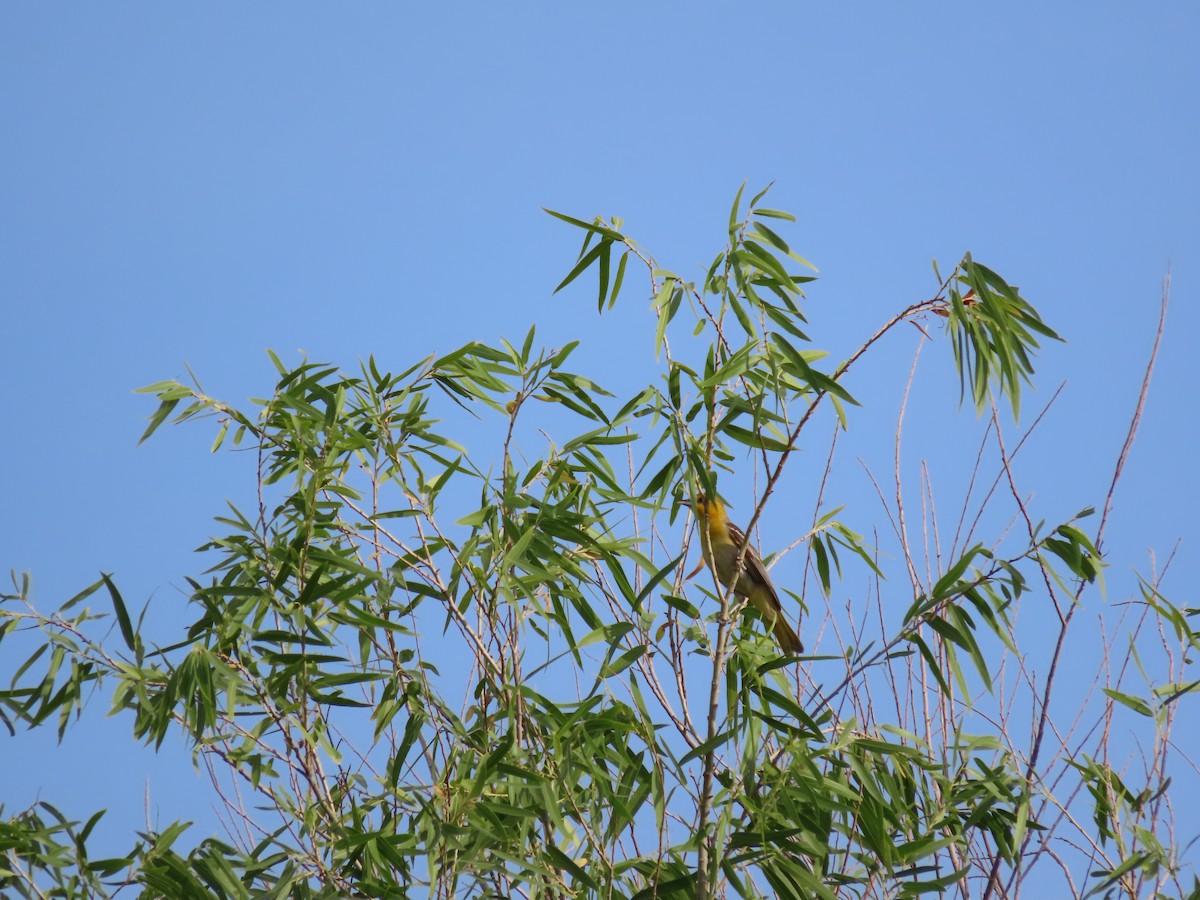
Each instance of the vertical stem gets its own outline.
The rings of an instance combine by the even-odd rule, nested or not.
[[[717,583],[721,604],[709,697],[705,739],[711,745],[705,754],[699,803],[697,834],[699,845],[697,871],[697,900],[708,900],[712,895],[710,875],[716,848],[716,833],[709,833],[709,821],[712,810],[712,797],[716,763],[716,749],[711,743],[717,734],[719,710],[720,689],[728,651],[730,620],[729,611],[733,591],[725,589]],[[706,528],[700,527],[700,540],[707,543],[710,539]]]

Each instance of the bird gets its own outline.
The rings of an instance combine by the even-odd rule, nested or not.
[[[684,500],[681,504],[693,510],[701,527],[700,540],[704,561],[726,588],[730,587],[741,548],[745,546],[741,570],[733,587],[733,593],[753,604],[772,627],[777,643],[786,654],[798,654],[803,652],[803,646],[796,632],[786,618],[777,593],[758,553],[747,542],[744,532],[729,521],[724,503],[720,499],[698,494],[695,503]]]

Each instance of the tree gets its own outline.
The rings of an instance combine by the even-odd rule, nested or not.
[[[532,327],[520,345],[473,343],[391,374],[368,359],[353,376],[321,363],[283,364],[272,396],[248,412],[172,380],[142,389],[159,401],[142,440],[168,421],[215,420],[215,450],[227,443],[254,453],[260,503],[219,516],[206,579],[189,579],[194,616],[180,635],[148,636],[108,574],[50,614],[35,605],[24,577],[4,600],[0,639],[37,629],[40,644],[0,695],[6,725],[66,729],[97,684],[148,744],[181,729],[227,787],[252,793],[259,813],[230,804],[231,833],[185,848],[181,823],[137,838],[126,857],[92,861],[85,848],[100,814],[81,826],[45,802],[5,820],[0,884],[15,896],[106,896],[128,887],[161,897],[475,896],[750,897],[1014,896],[1023,884],[1054,884],[1061,895],[1200,896],[1170,814],[1171,727],[1188,692],[1187,653],[1198,648],[1197,612],[1171,604],[1151,578],[1097,651],[1093,687],[1064,710],[1054,695],[1084,615],[1110,615],[1098,596],[1109,502],[1062,523],[1038,523],[1010,464],[1033,429],[1015,430],[1038,342],[1058,338],[1016,288],[967,254],[939,283],[933,296],[901,309],[831,369],[806,334],[803,286],[815,277],[776,229],[793,217],[737,193],[724,246],[697,284],[663,268],[623,231],[622,221],[553,215],[583,233],[582,249],[559,289],[594,271],[600,313],[617,303],[630,263],[648,279],[661,379],[623,398],[566,368],[576,345],[539,350]],[[912,322],[919,342],[943,323],[962,388],[978,415],[980,456],[955,532],[914,541],[900,475],[882,527],[858,525],[827,496],[839,433],[859,412],[849,386],[856,364],[886,335]],[[774,499],[794,495],[797,448],[817,446],[820,422],[833,434],[810,516],[788,503],[789,546],[765,561],[795,560],[804,583],[778,582],[793,621],[802,609],[807,657],[782,657],[761,617],[705,574],[689,577],[699,549],[683,502],[698,494],[754,496],[740,521],[753,540]],[[1140,727],[1141,765],[1113,763],[1123,752],[1111,721],[1128,712]],[[1054,641],[1036,659],[1026,623],[1046,624],[1030,605],[1052,611]],[[113,610],[119,643],[96,637],[106,615],[83,604],[99,599]]]

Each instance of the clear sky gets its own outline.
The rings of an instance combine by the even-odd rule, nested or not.
[[[645,377],[613,362],[649,356],[653,331],[635,291],[615,315],[597,321],[590,286],[550,299],[578,247],[577,235],[539,210],[623,215],[629,231],[674,270],[697,273],[721,249],[729,204],[739,185],[776,182],[771,204],[800,215],[789,237],[823,276],[811,289],[816,344],[843,355],[896,310],[932,293],[931,257],[950,267],[966,249],[1016,284],[1069,343],[1043,350],[1031,408],[1068,382],[1027,469],[1049,519],[1102,502],[1153,338],[1163,274],[1174,271],[1173,303],[1142,430],[1117,499],[1109,546],[1124,573],[1183,542],[1167,590],[1180,602],[1197,577],[1197,414],[1200,257],[1200,8],[1194,2],[604,4],[44,4],[8,2],[0,6],[0,300],[3,315],[0,564],[33,573],[37,600],[52,607],[110,570],[134,607],[154,598],[153,622],[169,622],[184,602],[184,578],[206,567],[191,551],[212,533],[211,517],[252,489],[238,457],[207,454],[213,434],[200,426],[169,430],[136,447],[153,403],[132,389],[194,370],[209,393],[239,402],[269,392],[274,377],[264,349],[353,367],[369,353],[394,370],[472,340],[520,339],[535,321],[547,346],[583,338],[576,368],[619,390]],[[156,756],[133,743],[126,720],[106,720],[104,698],[60,749],[50,736],[0,736],[0,798],[9,813],[42,796],[78,818],[103,805],[122,828],[141,828],[147,790],[160,826],[179,816],[211,824],[204,779],[176,747]],[[878,427],[863,413],[858,439],[888,441],[913,345],[897,343],[895,355],[850,389],[880,404]],[[975,452],[948,432],[937,440],[951,456]],[[859,520],[881,517],[865,490]]]

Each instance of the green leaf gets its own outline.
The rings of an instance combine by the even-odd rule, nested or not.
[[[756,261],[760,270],[771,276],[780,286],[792,287],[791,277],[779,259],[755,241],[747,239],[743,242],[743,246]]]
[[[1142,715],[1150,718],[1154,718],[1154,710],[1147,702],[1135,696],[1110,689],[1104,687],[1103,692],[1112,699]]]
[[[827,392],[844,401],[856,405],[860,405],[840,384],[830,377],[812,368],[801,353],[793,347],[787,339],[777,332],[770,334],[772,343],[784,356],[786,368],[799,379],[819,391]]]
[[[627,250],[621,254],[616,275],[610,295],[609,294],[608,308],[612,309],[615,304],[624,279],[627,264],[629,256],[629,251]]]
[[[979,544],[970,549],[958,560],[950,568],[938,581],[935,585],[930,596],[934,602],[939,602],[952,596],[951,589],[957,589],[959,580],[982,548]]]
[[[586,871],[555,846],[549,845],[544,852],[549,862],[558,869],[569,873],[579,882],[593,891],[597,892],[601,891],[600,884],[593,879]]]
[[[101,586],[105,584],[105,575],[101,572],[101,578],[96,582],[83,589],[63,604],[60,608],[60,612],[64,612],[70,609],[97,591]]]
[[[1189,682],[1172,682],[1156,686],[1154,692],[1164,705],[1172,703],[1186,694],[1200,691],[1200,679]]]
[[[735,735],[733,731],[726,730],[705,741],[700,743],[678,760],[678,765],[682,766],[694,759],[698,759],[707,755],[731,740]]]
[[[624,236],[619,232],[607,227],[594,223],[589,223],[543,207],[543,211],[554,217],[577,227],[618,242],[624,242]]]
[[[830,569],[828,554],[819,534],[814,536],[810,543],[810,547],[814,556],[823,593],[828,596],[831,590]]]
[[[729,220],[729,237],[731,242],[735,241],[738,229],[740,225],[740,203],[747,182],[743,181],[736,194],[731,210]]]
[[[601,668],[599,676],[602,679],[609,678],[623,671],[643,656],[647,650],[646,645],[638,645],[627,650],[616,659],[605,663]]]
[[[779,210],[764,208],[758,208],[753,211],[753,216],[766,217],[784,220],[795,223],[797,220],[796,216],[787,212]]]
[[[916,644],[929,669],[934,676],[944,694],[951,694],[949,683],[929,646],[922,636],[914,634],[908,639]]]
[[[602,312],[607,298],[610,279],[611,251],[612,242],[604,239],[599,246],[601,251],[599,257],[598,311]]]
[[[161,401],[159,406],[151,417],[149,424],[138,441],[139,445],[148,439],[168,417],[179,403],[179,398],[173,397]]]
[[[567,275],[559,284],[552,293],[556,294],[574,280],[604,253],[611,243],[601,242],[580,259]]]
[[[739,443],[755,449],[763,449],[773,452],[785,452],[789,445],[785,442],[767,436],[759,432],[752,431],[732,424],[728,424],[721,427],[721,432]]]
[[[665,334],[667,326],[674,317],[681,303],[683,294],[682,289],[674,279],[667,279],[654,299],[654,306],[657,311],[657,324],[655,338],[655,345],[656,355],[660,352],[664,344]]]
[[[129,616],[122,597],[111,579],[110,575],[102,572],[101,580],[107,589],[113,604],[115,613],[123,640],[128,648],[136,653],[140,653],[141,642],[136,636]]]
[[[763,189],[752,198],[749,205],[752,212],[759,202],[770,190],[773,186],[775,182],[771,181]]]

